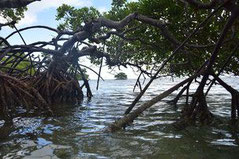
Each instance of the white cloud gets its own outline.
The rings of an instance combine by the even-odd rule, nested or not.
[[[92,5],[92,1],[90,0],[87,1],[83,0],[40,0],[42,1],[31,3],[33,4],[29,5],[29,10],[32,10],[34,12],[39,12],[45,9],[54,8],[56,8],[62,5],[62,4],[66,4],[71,5],[77,7],[88,6]]]
[[[3,23],[7,23],[7,20],[1,16],[0,17],[0,22]]]
[[[100,13],[107,12],[109,10],[105,7],[99,7],[98,9]]]
[[[26,11],[25,16],[20,22],[19,20],[18,26],[29,25],[34,23],[37,22],[37,14],[32,14],[31,12],[27,12]]]
[[[20,27],[22,25],[30,25],[36,22],[37,22],[37,15],[41,12],[48,9],[52,8],[56,8],[62,5],[62,4],[66,4],[77,7],[90,6],[92,5],[92,0],[57,0],[40,0],[42,1],[32,3],[29,5],[28,6],[28,10],[25,14],[25,16],[19,23]]]

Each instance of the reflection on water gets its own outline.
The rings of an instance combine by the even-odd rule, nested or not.
[[[0,158],[26,158],[92,158],[148,158],[179,159],[203,159],[212,158],[219,159],[230,158],[232,159],[239,158],[239,149],[238,145],[239,141],[237,137],[239,133],[234,131],[227,125],[230,115],[230,96],[221,86],[216,86],[210,93],[207,100],[211,110],[216,116],[216,123],[209,127],[190,127],[181,131],[176,131],[172,125],[178,118],[180,114],[180,110],[183,106],[183,99],[179,101],[179,109],[175,109],[175,107],[164,102],[174,97],[176,92],[161,102],[146,111],[136,120],[132,126],[128,127],[126,131],[121,131],[113,134],[101,132],[104,128],[115,120],[121,117],[127,107],[137,95],[137,92],[133,93],[134,80],[128,80],[124,81],[116,80],[107,80],[101,83],[99,92],[94,90],[94,97],[89,101],[86,100],[77,106],[67,105],[56,107],[56,116],[52,117],[18,118],[14,119],[14,127],[9,127],[10,136],[7,138],[0,138]],[[169,78],[164,78],[160,80],[155,81],[141,101],[142,102],[147,101],[159,93],[181,80],[176,78],[173,83]],[[230,78],[223,78],[239,91],[239,78],[234,77]],[[91,81],[91,87],[95,89],[96,81]],[[192,89],[196,89],[196,84]]]

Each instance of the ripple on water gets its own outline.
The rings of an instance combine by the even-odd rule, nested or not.
[[[143,113],[133,124],[124,131],[120,131],[112,134],[102,132],[105,127],[122,116],[127,107],[139,92],[139,90],[133,93],[132,91],[135,81],[131,80],[123,81],[107,80],[101,83],[99,91],[93,91],[94,96],[90,101],[86,100],[77,106],[67,105],[57,108],[57,116],[49,118],[40,117],[30,118],[18,118],[14,119],[14,123],[15,127],[10,131],[10,137],[0,142],[0,158],[83,158],[158,158],[171,159],[176,158],[185,159],[218,158],[216,159],[233,158],[239,158],[238,139],[234,138],[239,134],[231,131],[227,126],[226,120],[230,115],[230,94],[225,93],[223,88],[216,86],[211,91],[207,99],[209,107],[213,113],[218,117],[219,123],[210,127],[190,127],[181,131],[176,131],[172,125],[180,115],[180,111],[184,104],[185,99],[183,98],[179,101],[178,108],[164,102],[174,98],[176,93],[170,96],[166,99],[156,104],[151,108]],[[182,80],[176,77],[174,83],[168,78],[164,78],[155,81],[140,102],[139,105],[180,81]],[[234,88],[239,88],[239,78],[225,79],[232,84]],[[96,85],[96,81],[91,80],[90,83],[93,89]],[[192,91],[195,90],[197,85],[192,85]]]

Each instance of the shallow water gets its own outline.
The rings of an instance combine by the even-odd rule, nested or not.
[[[180,100],[177,108],[165,102],[175,97],[176,92],[146,111],[129,127],[126,130],[115,133],[103,133],[103,129],[112,122],[121,117],[127,107],[137,95],[137,92],[132,92],[135,80],[127,80],[123,81],[117,80],[107,80],[101,83],[99,91],[93,90],[94,96],[89,102],[86,98],[81,104],[75,105],[65,105],[56,107],[56,116],[50,117],[18,118],[14,119],[14,127],[9,128],[11,133],[9,137],[0,139],[0,158],[10,159],[25,158],[92,158],[152,158],[175,159],[225,159],[235,159],[239,158],[239,141],[237,137],[239,133],[232,130],[228,125],[228,121],[230,117],[230,96],[221,86],[215,86],[207,97],[208,104],[216,119],[216,124],[211,126],[195,127],[188,127],[186,130],[176,131],[172,124],[179,118],[180,110],[183,106],[184,99]],[[141,103],[148,100],[174,84],[182,80],[177,78],[173,81],[169,78],[163,78],[160,80],[155,81],[142,99]],[[223,79],[239,90],[239,77],[224,77]],[[91,81],[90,84],[93,89],[96,85],[96,81]],[[192,91],[197,87],[194,84]]]

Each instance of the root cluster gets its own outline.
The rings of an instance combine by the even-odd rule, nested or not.
[[[34,80],[33,86],[37,89],[44,99],[49,103],[72,102],[77,102],[82,100],[83,98],[83,93],[81,89],[77,80],[69,76],[63,75],[60,73],[55,71],[50,73],[48,72],[43,73],[36,77]]]
[[[14,77],[8,75],[2,72],[0,72],[0,116],[3,120],[7,121],[11,120],[11,116],[16,112],[17,107],[21,107],[29,111],[32,109],[45,110],[49,111],[50,110],[48,105],[46,101],[45,100],[36,89],[30,86],[26,83]]]
[[[77,103],[83,99],[83,93],[77,79],[74,78],[66,73],[64,73],[59,70],[55,68],[50,70],[50,69],[40,73],[34,76],[22,79],[11,76],[3,72],[0,72],[0,120],[3,120],[11,122],[12,118],[17,115],[17,108],[23,108],[28,112],[32,110],[35,111],[52,113],[51,109],[54,104],[59,103],[65,102],[72,103]]]
[[[198,124],[203,125],[208,125],[212,123],[213,119],[213,115],[208,109],[205,96],[202,94],[197,94],[195,93],[192,100],[190,104],[185,106],[182,111],[182,115],[180,120],[174,125],[179,128],[183,128],[189,125],[194,125],[198,123]]]
[[[203,89],[199,89],[192,95],[192,99],[190,104],[188,104],[188,101],[189,95],[187,91],[186,98],[186,104],[182,111],[182,115],[180,119],[175,125],[177,128],[182,129],[187,126],[190,125],[200,124],[203,125],[208,125],[212,123],[213,119],[213,115],[208,109],[207,103],[206,100],[206,96],[203,91]],[[232,97],[231,100],[231,118],[232,124],[234,124],[239,121],[239,92],[230,86],[217,76],[213,73],[211,75],[213,76],[215,80],[229,92],[230,92]],[[182,96],[183,92],[186,90],[185,87],[179,93],[173,101],[172,99],[172,103],[177,104],[178,99]]]

